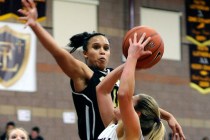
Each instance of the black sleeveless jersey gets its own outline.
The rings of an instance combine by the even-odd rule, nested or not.
[[[96,69],[92,69],[94,73],[92,77],[88,82],[87,86],[82,92],[78,93],[75,92],[72,79],[71,82],[72,94],[75,107],[77,113],[78,121],[78,126],[79,136],[81,140],[97,140],[97,138],[100,134],[105,128],[101,119],[97,101],[96,92],[96,87],[100,82],[109,72],[113,70],[114,69],[108,68],[104,71],[100,71]],[[117,97],[117,93],[119,86],[119,81],[118,84],[116,83],[111,93],[114,105],[116,108],[118,105]]]

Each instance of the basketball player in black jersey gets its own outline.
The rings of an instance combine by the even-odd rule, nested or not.
[[[25,9],[18,10],[23,16],[19,19],[26,21],[26,26],[30,26],[44,47],[49,51],[63,71],[71,80],[71,87],[73,91],[73,98],[76,110],[78,117],[78,125],[79,135],[81,140],[95,140],[104,128],[105,128],[101,120],[98,108],[96,97],[96,91],[95,87],[112,69],[107,68],[110,56],[110,46],[109,42],[107,38],[104,34],[98,33],[89,33],[85,32],[74,36],[70,39],[70,43],[69,46],[73,48],[70,53],[64,49],[60,47],[53,37],[36,21],[38,15],[35,3],[31,0],[22,0],[23,5]],[[75,58],[71,53],[77,49],[79,46],[83,48],[84,57],[87,63],[85,63]],[[112,96],[114,105],[117,106],[116,96],[116,92],[118,88],[117,83],[116,86],[113,90]]]

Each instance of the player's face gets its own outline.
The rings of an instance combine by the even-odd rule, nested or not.
[[[89,66],[96,67],[100,69],[100,70],[104,70],[106,68],[109,61],[110,55],[110,46],[109,42],[106,37],[102,36],[103,35],[99,35],[91,38],[88,42],[87,50],[88,51],[84,52],[84,55],[87,60]]]
[[[9,135],[9,139],[7,140],[27,140],[27,134],[22,130],[18,129],[14,129],[13,131],[12,129]]]

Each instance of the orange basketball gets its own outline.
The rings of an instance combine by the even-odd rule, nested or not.
[[[141,39],[140,38],[143,33],[146,33],[146,35],[145,39],[149,37],[151,37],[151,39],[149,43],[145,46],[145,50],[150,50],[152,53],[152,55],[146,56],[142,56],[142,57],[138,59],[136,67],[138,69],[144,69],[149,68],[153,66],[158,63],[161,59],[163,55],[164,51],[164,43],[160,35],[156,30],[150,27],[146,26],[138,26],[129,30],[124,37],[123,42],[123,43],[122,47],[124,56],[127,58],[129,45],[129,40],[130,38],[133,39],[135,33],[137,33],[137,39]]]

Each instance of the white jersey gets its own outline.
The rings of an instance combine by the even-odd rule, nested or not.
[[[118,124],[112,124],[107,127],[106,128],[99,136],[97,140],[118,140],[117,134],[116,131]],[[141,140],[144,140],[143,135],[141,136]]]

